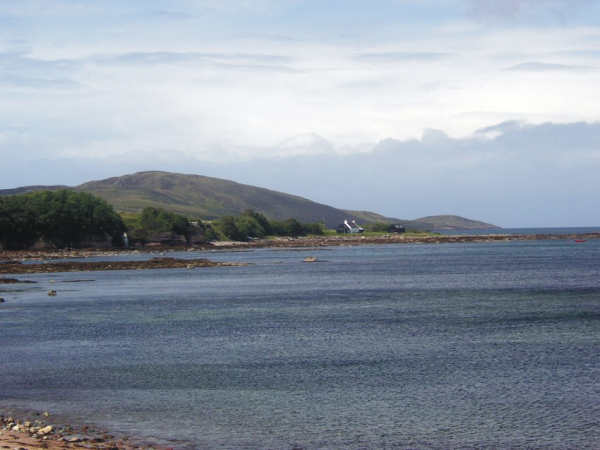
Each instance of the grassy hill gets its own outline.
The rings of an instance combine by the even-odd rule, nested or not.
[[[329,227],[335,227],[347,219],[354,219],[363,224],[378,222],[400,223],[409,228],[417,229],[470,228],[487,228],[495,226],[454,216],[433,216],[420,219],[416,221],[392,218],[368,211],[342,210],[297,196],[222,179],[196,175],[180,174],[158,171],[148,171],[86,183],[69,189],[87,192],[103,198],[121,212],[138,212],[148,206],[161,208],[193,218],[211,219],[229,215],[237,215],[247,209],[258,211],[275,220],[294,218],[302,222],[323,222]],[[12,195],[41,190],[52,190],[66,188],[66,186],[28,186],[12,189],[0,190],[0,195]]]
[[[379,214],[367,211],[356,211],[346,210],[347,213],[358,217],[362,223],[384,222],[402,224],[408,229],[421,230],[449,230],[456,229],[471,230],[499,229],[500,227],[485,222],[477,221],[454,215],[437,215],[424,217],[412,220],[387,217]]]
[[[263,213],[271,219],[285,219],[293,217],[303,222],[325,222],[327,226],[335,226],[349,217],[347,212],[296,196],[221,179],[195,175],[186,175],[152,171],[89,182],[76,187],[75,189],[91,193],[105,199],[119,211],[132,212],[140,211],[147,206],[161,207],[187,216],[208,219],[231,215],[236,215],[247,209],[253,209]]]
[[[429,216],[416,219],[415,222],[423,223],[433,229],[439,230],[448,229],[464,229],[468,230],[479,229],[496,229],[501,228],[495,225],[479,221],[477,221],[454,215],[437,215],[435,216]]]

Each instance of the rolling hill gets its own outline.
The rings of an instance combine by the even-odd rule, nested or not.
[[[148,206],[160,207],[192,217],[211,219],[229,215],[236,215],[247,209],[254,209],[273,219],[286,219],[292,217],[304,222],[314,222],[323,221],[329,226],[336,225],[348,217],[346,212],[341,210],[296,196],[221,179],[195,175],[184,175],[165,172],[141,172],[135,174],[89,182],[76,187],[76,189],[91,193],[105,199],[120,211],[137,212]]]
[[[69,189],[87,192],[103,198],[121,212],[138,212],[148,206],[163,208],[193,218],[212,219],[228,215],[236,215],[247,209],[252,209],[262,213],[272,219],[280,220],[292,217],[302,222],[323,222],[329,227],[335,227],[346,219],[354,219],[362,223],[371,223],[379,221],[401,223],[410,228],[421,229],[444,228],[460,228],[459,224],[473,222],[468,219],[456,220],[456,216],[442,216],[453,219],[434,221],[435,216],[413,221],[390,218],[368,211],[354,211],[338,209],[297,196],[222,179],[190,174],[180,174],[158,171],[148,171],[89,182]],[[70,188],[66,186],[26,186],[19,188],[0,190],[0,195],[11,195],[40,190]]]
[[[470,230],[479,229],[483,230],[488,229],[496,229],[501,228],[491,224],[454,215],[437,215],[435,216],[429,216],[415,219],[415,222],[424,224],[431,229],[439,230],[452,229],[457,229]]]

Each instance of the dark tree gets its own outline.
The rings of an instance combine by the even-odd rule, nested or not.
[[[64,190],[57,191],[45,191],[2,198],[0,204],[0,240],[5,248],[11,249],[26,248],[30,246],[40,238],[57,247],[79,247],[82,242],[90,240],[103,240],[110,238],[114,244],[120,243],[122,234],[125,228],[120,216],[105,201],[87,193]]]

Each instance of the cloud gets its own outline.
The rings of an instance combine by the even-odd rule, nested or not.
[[[486,20],[516,20],[526,18],[530,20],[550,20],[556,22],[565,23],[572,14],[580,9],[593,4],[594,0],[482,0],[465,0],[470,15],[476,18]]]
[[[365,53],[357,55],[356,59],[360,61],[375,62],[394,62],[417,61],[436,61],[448,57],[449,53],[435,52],[383,52],[379,53]]]
[[[513,71],[543,72],[556,71],[585,71],[594,70],[591,66],[583,66],[560,64],[537,62],[527,62],[512,66],[504,70]]]
[[[6,52],[0,53],[0,69],[13,71],[14,72],[22,72],[32,70],[38,71],[46,73],[49,71],[64,70],[73,70],[78,64],[76,61],[68,59],[41,59],[28,56],[28,53],[24,51],[10,51]]]
[[[28,57],[26,52],[20,51],[7,52],[0,53],[0,85],[22,88],[42,89],[71,89],[81,86],[78,82],[72,78],[73,73],[78,65],[73,61],[61,59],[57,60],[45,60]]]
[[[163,9],[161,10],[157,10],[151,11],[148,15],[153,17],[156,19],[161,20],[165,19],[170,20],[187,20],[191,19],[196,16],[187,12],[175,10],[169,10]]]
[[[476,130],[475,133],[477,135],[483,135],[491,133],[505,134],[506,133],[521,130],[525,124],[523,121],[511,120],[494,125],[481,128]]]
[[[134,52],[117,54],[94,56],[82,60],[98,64],[111,65],[150,66],[169,65],[210,67],[228,71],[245,71],[293,73],[301,72],[289,64],[292,60],[288,56],[265,54],[235,53],[216,53],[182,52],[162,51],[158,52]]]
[[[554,56],[565,57],[571,57],[594,58],[600,58],[600,49],[594,48],[590,49],[574,49],[558,51],[551,54]]]
[[[42,89],[72,89],[80,87],[80,84],[72,80],[65,78],[60,79],[52,78],[34,78],[12,75],[2,74],[4,75],[0,75],[0,85],[23,88]]]
[[[267,54],[224,53],[179,52],[169,51],[160,51],[155,52],[133,52],[92,57],[95,62],[106,63],[139,64],[179,64],[194,63],[215,62],[258,63],[262,64],[269,63],[286,63],[290,62],[290,58],[286,56]]]
[[[284,140],[275,146],[275,151],[277,155],[285,157],[316,154],[335,154],[334,146],[329,141],[314,133],[309,133],[295,136]]]

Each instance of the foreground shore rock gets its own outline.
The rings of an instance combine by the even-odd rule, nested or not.
[[[47,412],[37,413],[30,417],[17,417],[13,415],[0,415],[0,449],[25,449],[30,450],[47,449],[51,450],[64,449],[83,449],[126,450],[145,449],[166,450],[172,447],[156,445],[122,436],[116,436],[98,428],[86,426],[74,426],[61,423],[57,424],[53,423],[53,417]]]

